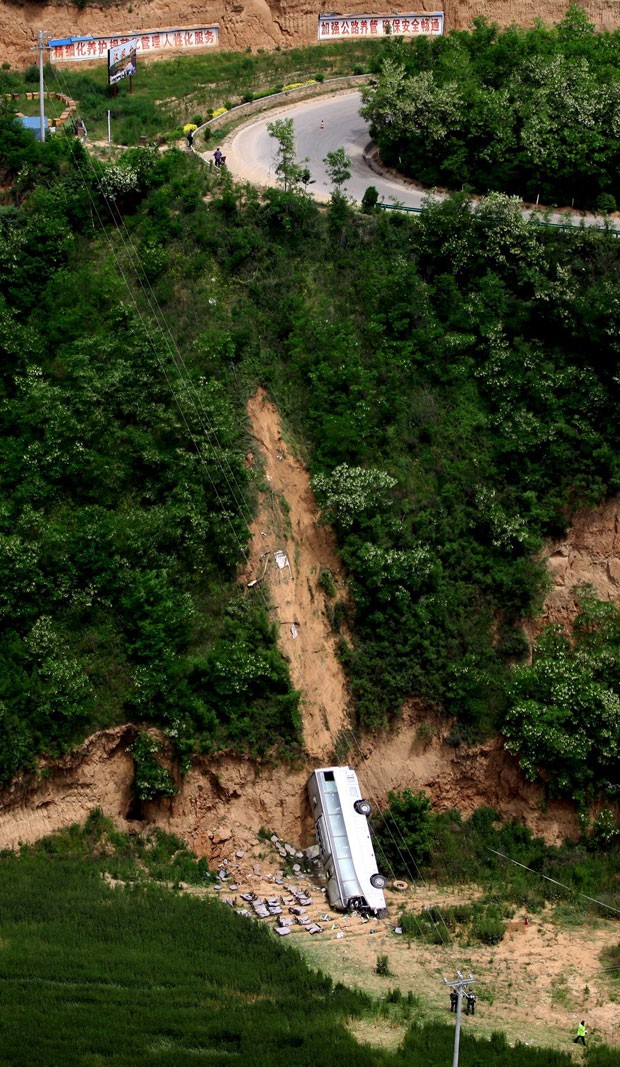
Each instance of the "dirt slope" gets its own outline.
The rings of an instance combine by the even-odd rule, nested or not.
[[[44,29],[52,37],[118,34],[219,23],[221,49],[244,51],[248,49],[286,47],[316,43],[318,15],[332,9],[320,0],[212,0],[208,8],[194,0],[143,0],[133,5],[87,5],[82,11],[73,3],[38,3],[31,0],[18,4],[0,1],[0,51],[2,58],[20,67],[33,62],[31,51],[38,29]],[[447,0],[439,8],[445,11],[446,30],[467,28],[475,17],[483,17],[500,25],[532,25],[538,18],[548,23],[560,20],[566,12],[566,0],[547,0],[542,4],[535,4],[530,0]],[[394,4],[349,0],[342,10],[348,13],[406,13],[438,10],[438,6],[429,0]],[[584,0],[583,7],[598,29],[616,29],[620,24],[620,16],[616,0]]]
[[[575,591],[578,587],[585,584],[591,585],[600,599],[611,601],[620,607],[620,501],[616,497],[600,508],[585,511],[576,516],[568,536],[550,543],[546,549],[547,565],[553,583],[534,631],[544,625],[555,623],[570,627],[577,611]]]
[[[281,646],[289,659],[294,683],[302,693],[303,730],[309,760],[302,768],[270,767],[259,769],[249,762],[222,755],[199,761],[182,783],[178,797],[146,808],[147,820],[177,832],[201,854],[220,859],[236,847],[251,847],[261,826],[304,845],[312,839],[304,795],[306,776],[315,762],[332,758],[333,745],[347,722],[348,694],[328,623],[326,598],[317,584],[321,566],[327,567],[340,583],[344,577],[331,531],[317,524],[317,512],[305,468],[284,436],[276,408],[261,389],[249,402],[248,413],[256,442],[255,455],[248,458],[258,472],[264,462],[264,489],[253,530],[248,568],[240,578],[245,584],[264,573],[280,629]],[[348,758],[358,769],[366,795],[382,805],[389,789],[426,789],[438,811],[457,807],[466,815],[485,803],[521,819],[550,842],[576,833],[578,827],[571,806],[559,802],[545,803],[541,789],[521,778],[515,760],[504,752],[500,739],[471,748],[446,745],[448,722],[428,719],[423,705],[412,700],[396,729],[362,739],[352,738]],[[54,764],[42,765],[40,777],[33,782],[16,783],[0,797],[0,847],[14,847],[84,818],[95,805],[126,827],[131,804],[132,761],[125,751],[136,729],[125,727],[95,734],[79,750]],[[620,501],[614,500],[603,508],[578,515],[567,538],[547,547],[554,583],[540,621],[570,621],[574,613],[574,585],[591,580],[600,595],[620,603]],[[292,568],[280,571],[273,559],[277,548],[286,552]]]
[[[260,389],[248,402],[248,415],[263,463],[267,489],[259,494],[259,510],[253,525],[248,568],[244,576],[246,583],[258,578],[262,588],[267,588],[279,624],[281,648],[289,662],[293,686],[302,693],[304,746],[314,761],[330,761],[339,734],[346,725],[350,699],[344,674],[337,653],[336,638],[332,632],[327,617],[328,601],[318,582],[322,569],[328,570],[339,588],[339,597],[344,598],[344,576],[332,531],[319,523],[319,512],[311,489],[308,471],[296,457],[283,435],[279,414],[264,390]],[[289,564],[280,570],[274,556],[277,551],[285,553]]]
[[[309,756],[305,766],[260,767],[224,754],[198,760],[174,798],[145,806],[143,823],[131,821],[132,761],[126,750],[136,731],[132,725],[96,734],[63,760],[42,765],[38,779],[15,784],[0,797],[0,847],[13,847],[80,820],[96,805],[125,829],[156,825],[177,833],[200,854],[219,864],[225,862],[241,890],[272,894],[282,861],[272,846],[257,836],[265,828],[296,847],[314,842],[305,796],[305,781],[316,761],[330,758],[333,744],[347,720],[348,696],[327,618],[327,602],[316,581],[323,565],[341,581],[344,577],[331,532],[319,524],[307,472],[285,436],[273,401],[261,390],[249,401],[248,414],[257,447],[248,459],[262,488],[247,569],[239,578],[245,585],[259,575],[268,587],[294,681],[303,694],[304,737]],[[579,1017],[586,1017],[594,1039],[618,1044],[615,997],[600,963],[600,949],[618,942],[617,921],[599,921],[582,926],[559,927],[549,914],[534,917],[527,927],[518,912],[499,947],[409,945],[393,934],[393,921],[366,924],[358,917],[331,917],[320,937],[309,938],[301,928],[290,937],[310,960],[339,979],[380,994],[396,986],[419,995],[421,1017],[449,1019],[442,977],[463,966],[476,973],[480,1005],[477,1017],[463,1024],[482,1035],[500,1029],[511,1039],[574,1050],[570,1039]],[[364,793],[381,806],[389,789],[426,789],[437,810],[458,807],[466,816],[483,803],[521,820],[551,842],[578,830],[570,805],[545,802],[541,790],[521,779],[515,760],[504,752],[499,739],[472,748],[448,746],[449,722],[428,717],[420,701],[411,701],[396,729],[352,741],[347,758],[357,767]],[[574,585],[591,580],[600,595],[619,602],[620,502],[615,500],[604,508],[578,516],[566,540],[547,546],[554,583],[540,621],[559,620],[569,624],[574,612]],[[392,920],[403,902],[416,910],[432,902],[444,905],[473,896],[467,889],[439,889],[419,884],[404,894],[389,893]],[[366,1042],[396,1046],[405,1029],[397,1020],[375,1018],[354,1026],[356,1036]],[[378,954],[388,954],[392,975],[388,980],[374,974]],[[278,548],[287,553],[292,569],[280,570],[273,558]],[[318,895],[317,914],[325,906]]]

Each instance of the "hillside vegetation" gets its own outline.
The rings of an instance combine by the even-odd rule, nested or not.
[[[612,211],[619,201],[620,119],[620,83],[617,64],[619,31],[597,33],[580,6],[570,5],[563,21],[551,29],[539,23],[529,30],[513,26],[503,31],[479,18],[472,29],[443,37],[390,42],[376,86],[367,91],[365,113],[385,161],[426,184],[469,189],[484,193],[495,190],[519,195],[523,200]]]
[[[555,683],[537,666],[529,674],[512,670],[528,649],[519,625],[539,605],[547,578],[536,556],[543,537],[564,531],[573,509],[599,501],[620,487],[615,421],[618,402],[618,242],[604,232],[557,233],[524,221],[515,202],[495,192],[474,209],[462,193],[414,218],[355,213],[339,194],[325,212],[303,194],[234,188],[227,176],[176,150],[133,149],[112,166],[96,163],[62,134],[41,148],[6,115],[0,128],[5,203],[0,214],[3,465],[0,558],[2,577],[0,779],[5,782],[44,753],[60,752],[94,727],[127,719],[161,725],[186,761],[194,751],[229,745],[262,754],[281,741],[295,752],[299,709],[260,590],[240,595],[234,577],[246,543],[253,488],[245,465],[244,404],[259,381],[268,387],[305,445],[325,519],[333,523],[350,578],[353,609],[341,647],[361,728],[395,718],[404,699],[416,693],[456,717],[451,742],[504,726],[534,776],[543,744],[527,745],[532,700],[553,756],[554,787],[579,797],[614,784],[608,765],[618,744],[617,612],[590,604],[583,644],[554,659]],[[576,712],[602,763],[596,773],[580,774],[570,726]]]

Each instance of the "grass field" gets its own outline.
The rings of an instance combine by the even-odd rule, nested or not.
[[[67,93],[79,102],[79,113],[84,118],[91,139],[101,139],[107,135],[107,109],[111,111],[113,139],[120,144],[136,144],[141,136],[154,137],[173,131],[188,121],[204,120],[219,106],[231,106],[264,91],[311,78],[318,74],[322,78],[367,72],[377,55],[381,42],[361,41],[325,43],[282,51],[250,53],[217,52],[142,63],[133,82],[133,94],[129,94],[129,86],[120,82],[116,98],[107,83],[107,70],[104,63],[80,71],[49,66],[45,70],[46,89]],[[32,66],[23,73],[0,70],[0,93],[4,93],[38,89],[38,69]]]
[[[83,835],[74,829],[18,856],[4,852],[0,861],[2,908],[0,920],[0,1063],[41,1067],[196,1063],[196,1056],[218,1065],[234,1061],[270,1065],[288,1064],[308,1062],[303,1050],[311,1045],[320,1062],[346,1062],[364,1065],[375,1061],[362,1051],[357,1057],[355,1043],[342,1024],[343,1016],[362,1012],[365,998],[332,987],[331,980],[309,972],[296,953],[284,951],[261,926],[244,920],[222,904],[181,894],[151,879],[167,873],[172,887],[179,875],[178,854],[185,856],[182,874],[204,879],[204,870],[169,835],[157,835],[150,844],[110,833],[110,827],[96,817]]]
[[[265,926],[244,918],[216,900],[180,892],[180,882],[204,883],[210,877],[205,867],[173,836],[158,832],[146,837],[120,835],[95,811],[82,829],[75,827],[18,853],[0,854],[1,909],[0,914],[0,1062],[6,1067],[173,1067],[205,1062],[218,1066],[252,1063],[256,1067],[438,1067],[450,1061],[453,1027],[420,1018],[418,997],[409,998],[405,1015],[401,1002],[352,991],[319,971],[310,971],[297,951],[276,941]],[[501,1034],[482,1042],[465,1033],[462,1040],[462,1063],[487,1067],[569,1067],[572,1058],[561,1052],[510,1045]],[[391,1012],[405,1042],[394,1050],[356,1043],[351,1031],[372,1040],[373,1019]],[[618,1067],[619,1054],[599,1047],[590,1051],[589,1062],[596,1067]]]

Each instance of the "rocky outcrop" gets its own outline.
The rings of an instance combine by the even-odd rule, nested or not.
[[[0,48],[3,58],[18,66],[23,66],[33,61],[31,50],[38,30],[43,29],[53,37],[125,33],[157,29],[198,26],[219,23],[221,49],[244,51],[248,49],[287,47],[317,42],[318,15],[332,10],[332,5],[327,5],[320,0],[214,0],[206,5],[190,0],[150,0],[132,5],[98,7],[89,3],[82,11],[72,3],[33,3],[28,1],[22,4],[0,3]],[[538,18],[550,24],[562,18],[566,10],[566,0],[546,0],[544,5],[535,5],[529,0],[447,0],[444,5],[425,0],[421,2],[389,4],[359,0],[348,0],[341,13],[365,13],[392,14],[444,10],[446,30],[467,28],[475,17],[484,17],[503,26],[513,23],[531,26]],[[586,0],[582,5],[589,17],[599,29],[616,29],[620,24],[617,0]]]

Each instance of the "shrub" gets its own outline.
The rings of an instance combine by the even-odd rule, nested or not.
[[[616,198],[612,194],[606,193],[602,193],[597,197],[596,204],[596,210],[601,213],[605,214],[615,212],[617,208]]]
[[[379,199],[379,193],[375,186],[372,185],[367,187],[363,195],[362,202],[362,209],[365,214],[371,214],[375,209]]]
[[[334,598],[336,594],[336,588],[332,574],[330,570],[322,566],[319,576],[318,585],[325,593],[329,598]]]
[[[386,811],[377,815],[373,821],[377,844],[377,852],[380,858],[394,874],[411,877],[430,858],[433,842],[431,823],[431,803],[428,795],[422,792],[414,793],[408,789],[398,793],[388,792],[389,807]]]
[[[136,798],[140,801],[150,801],[166,796],[170,797],[176,795],[178,790],[175,785],[169,770],[164,767],[156,757],[162,752],[162,744],[147,733],[141,733],[127,749],[134,759],[134,791]]]
[[[485,944],[492,945],[499,943],[504,938],[505,928],[504,923],[499,919],[483,916],[476,919],[472,925],[471,936],[475,939]]]

